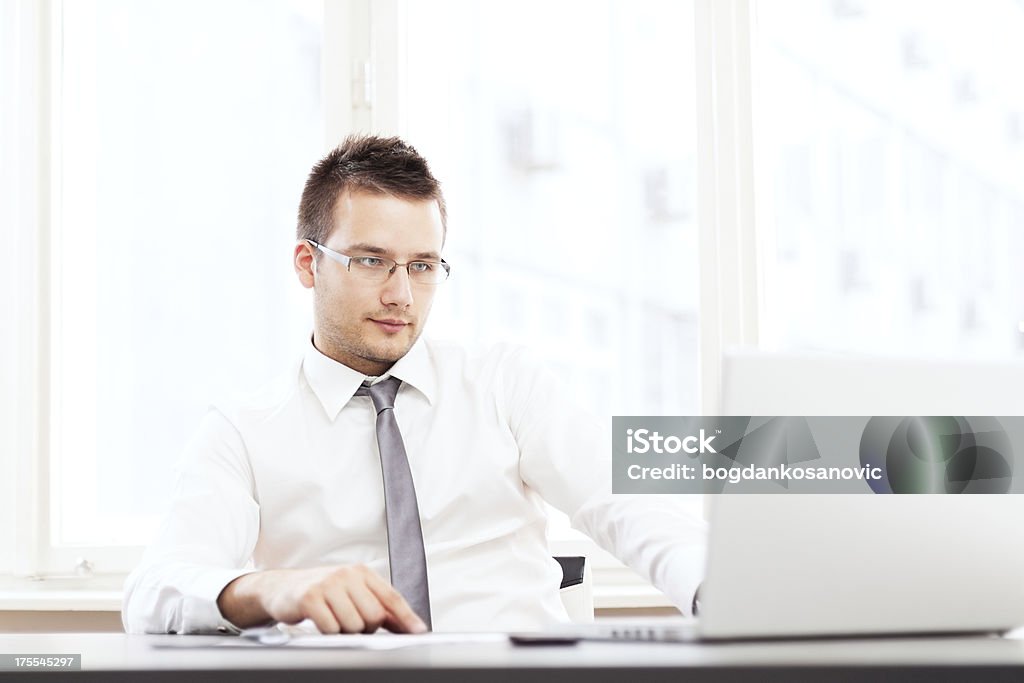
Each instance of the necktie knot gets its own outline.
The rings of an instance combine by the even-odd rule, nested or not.
[[[356,391],[355,396],[369,396],[374,404],[375,411],[378,415],[383,411],[387,409],[393,409],[396,397],[402,381],[393,376],[372,385],[361,385]]]

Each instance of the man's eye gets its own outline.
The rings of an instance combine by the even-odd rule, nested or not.
[[[385,265],[383,259],[375,257],[352,257],[352,263],[359,267],[368,268],[379,268]]]
[[[426,262],[413,262],[408,265],[412,272],[421,273],[425,273],[429,272],[434,268],[433,264]]]

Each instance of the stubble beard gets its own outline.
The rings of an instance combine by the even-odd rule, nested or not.
[[[325,326],[321,328],[325,341],[332,348],[345,354],[375,363],[392,364],[404,356],[415,342],[419,335],[418,333],[400,347],[380,345],[376,346],[367,342],[358,330]],[[371,324],[364,321],[360,321],[364,324]]]
[[[357,359],[372,363],[390,366],[408,353],[420,336],[421,328],[417,325],[413,335],[402,346],[386,345],[375,345],[367,341],[363,329],[374,324],[363,318],[348,326],[340,325],[326,316],[318,313],[315,321],[319,343],[318,347],[321,352],[344,364],[346,358]]]

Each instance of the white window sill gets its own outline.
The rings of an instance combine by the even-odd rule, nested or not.
[[[124,575],[98,575],[89,578],[73,577],[53,577],[44,580],[9,576],[0,578],[0,611],[120,611]]]

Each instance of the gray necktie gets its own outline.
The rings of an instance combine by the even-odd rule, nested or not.
[[[376,431],[383,478],[391,583],[406,600],[428,628],[432,629],[424,546],[415,489],[404,444],[394,413],[394,404],[401,380],[392,377],[370,386],[360,386],[355,396],[370,396],[376,412]]]

